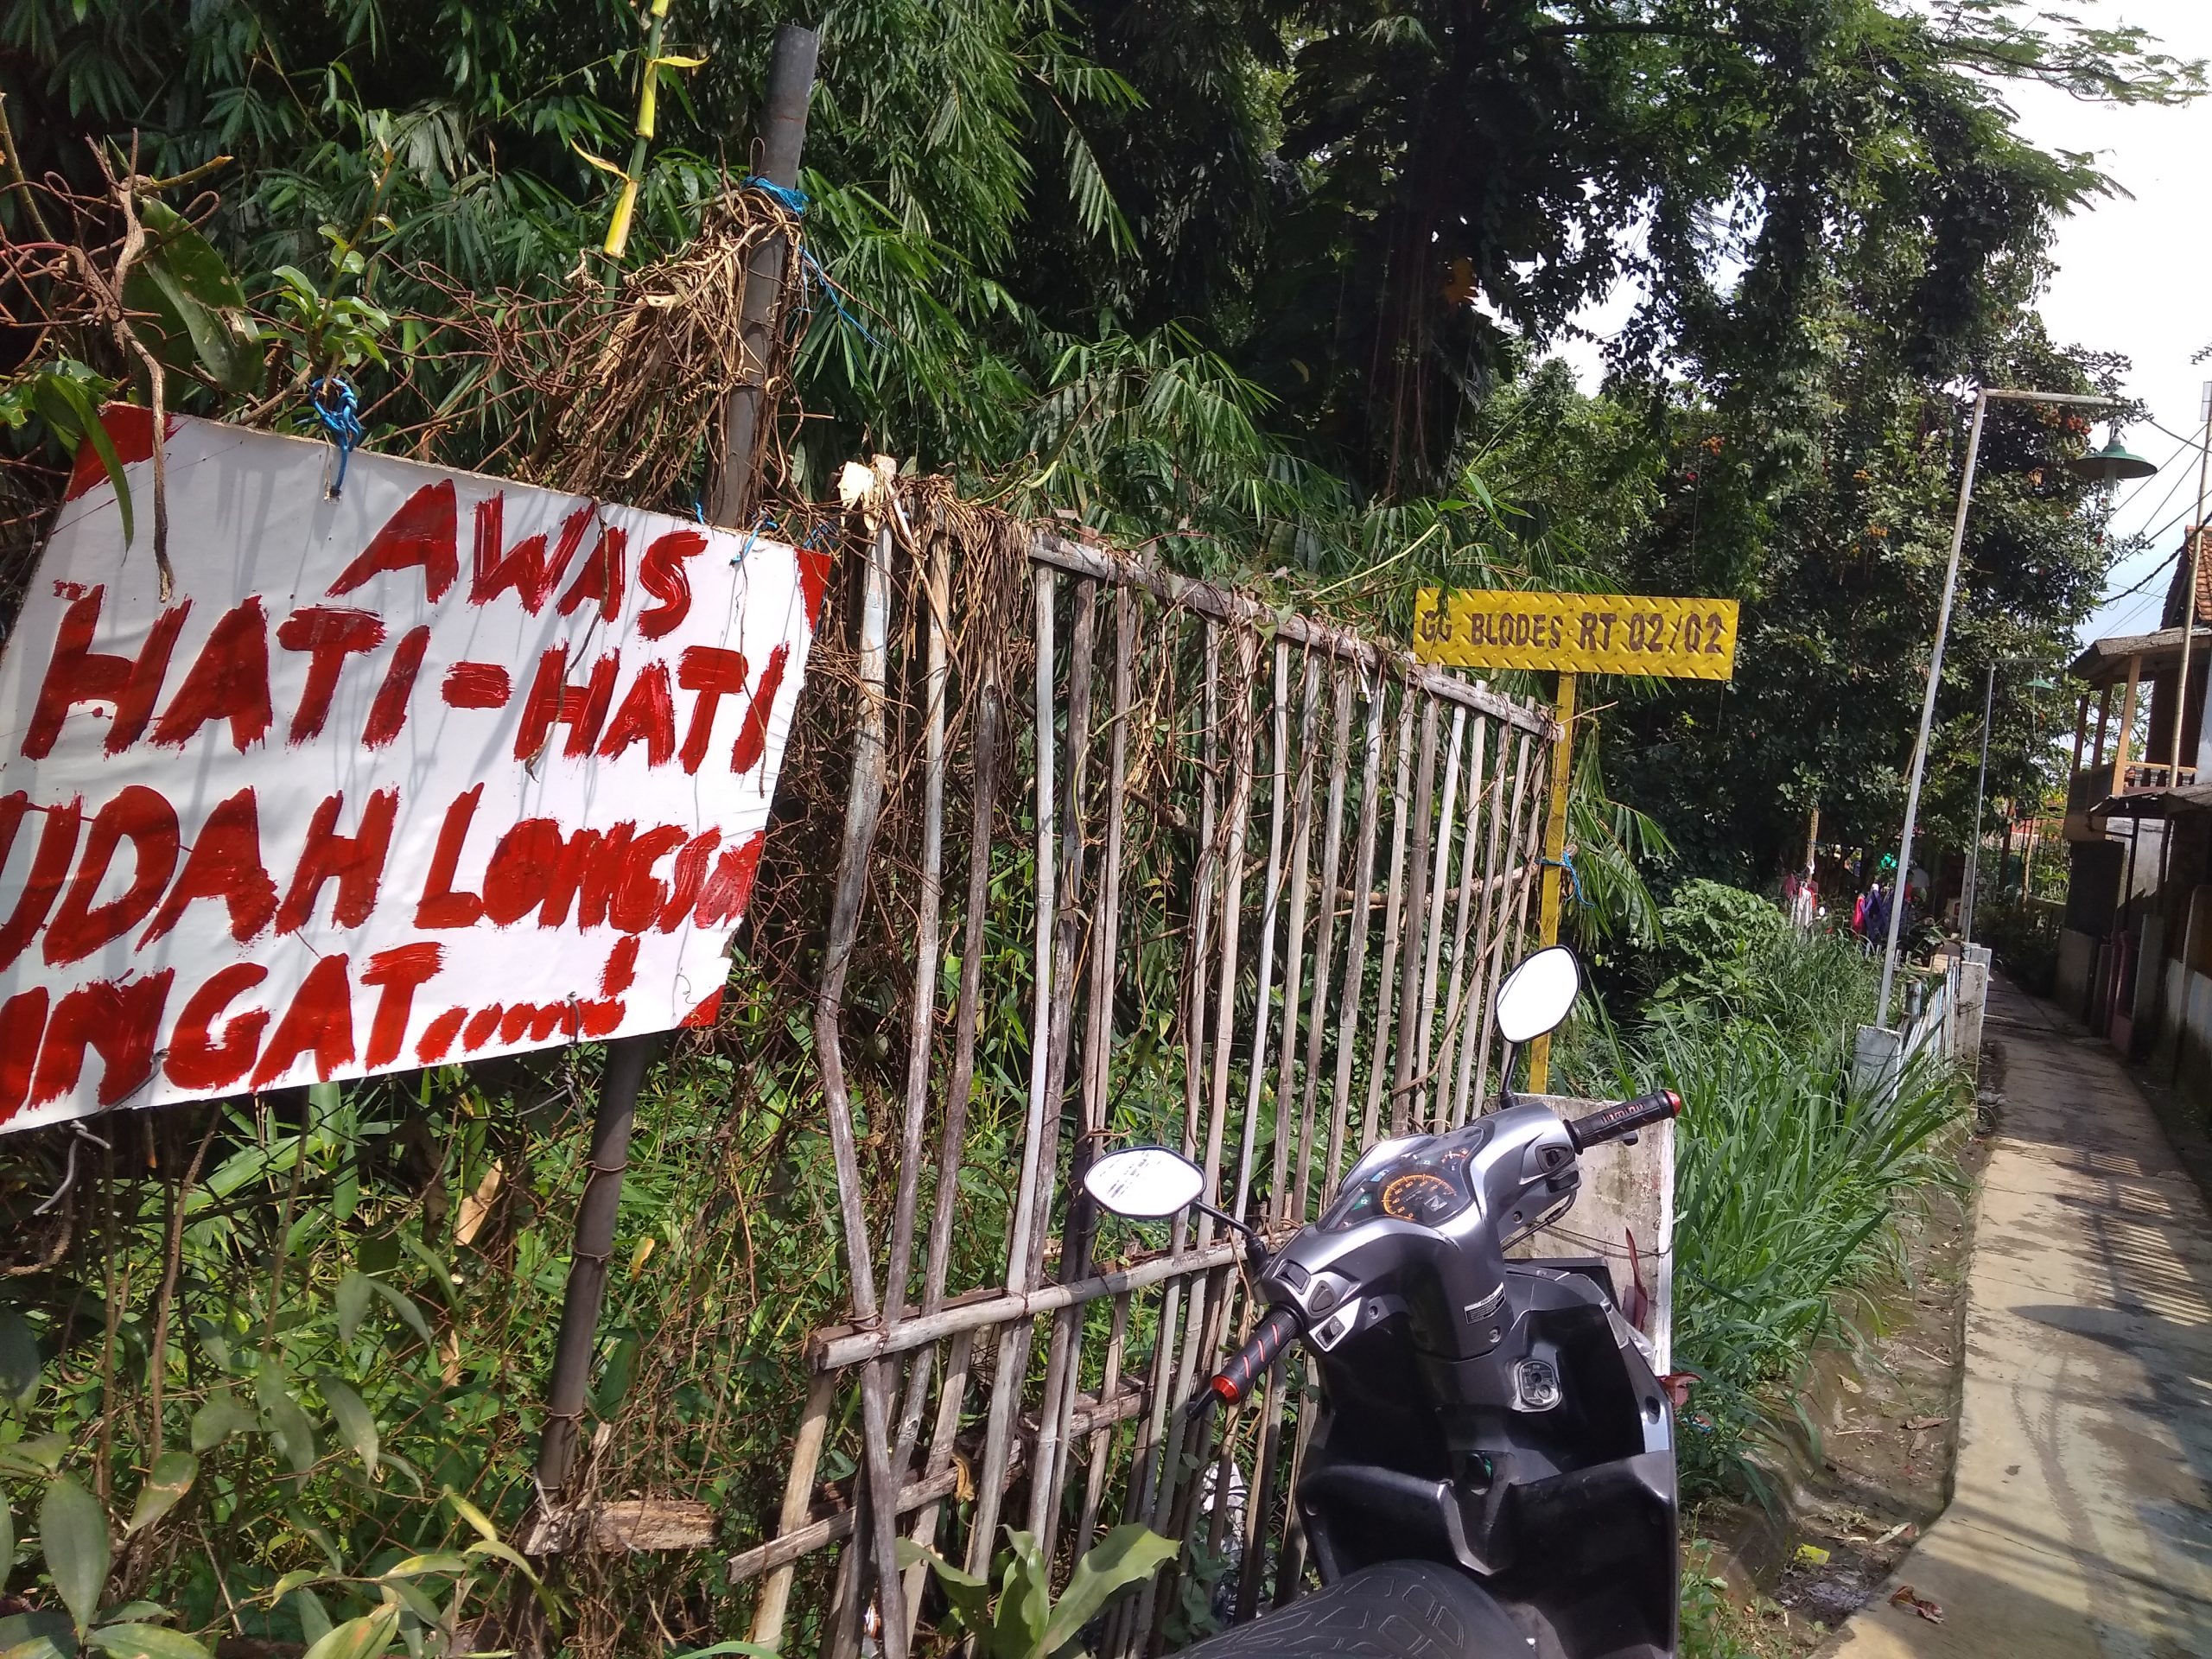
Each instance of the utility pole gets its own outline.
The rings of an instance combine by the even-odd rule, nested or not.
[[[722,454],[706,511],[711,522],[725,528],[741,528],[751,512],[757,485],[753,469],[775,327],[779,325],[788,245],[783,234],[763,238],[748,261],[741,308],[741,341],[748,376],[733,391],[724,407]],[[772,45],[760,142],[760,178],[785,191],[796,191],[810,101],[818,61],[819,35],[814,29],[787,24],[779,27]]]
[[[2179,684],[2170,762],[2169,788],[2179,788],[2183,737],[2190,701],[2190,661],[2201,570],[2209,467],[2212,469],[2212,381],[2203,385],[2201,395],[2201,416],[2203,424],[2196,509],[2188,535],[2187,578],[2181,622],[2183,632],[2179,671]],[[2162,829],[2162,849],[2166,845],[2171,830]]]
[[[1993,684],[1996,663],[1993,660],[1986,668],[1985,703],[1976,788],[1973,839],[1970,847],[1961,905],[1961,931],[1962,944],[1971,944],[1979,891],[1979,858],[1981,847],[1985,790],[1993,707]]]
[[[1995,399],[2082,406],[2106,406],[2117,401],[2112,397],[1986,386],[1978,390],[1956,509],[1954,531],[1928,675],[1921,720],[1910,767],[1907,798],[1881,975],[1876,1024],[1883,1028],[1888,1026],[1905,900],[1909,898],[1912,847],[1944,656],[1987,405]]]
[[[579,1208],[536,1473],[542,1503],[550,1510],[559,1502],[573,1471],[613,1244],[619,1202],[641,1085],[658,1034],[647,1034],[610,1042],[594,1118],[588,1177]],[[755,485],[753,461],[767,362],[767,340],[777,320],[787,251],[781,235],[765,239],[748,265],[742,308],[749,378],[732,391],[724,410],[725,448],[713,485],[713,522],[720,528],[737,528],[751,514]],[[760,176],[786,189],[797,188],[798,162],[818,52],[818,35],[811,29],[785,24],[776,36],[770,65]]]

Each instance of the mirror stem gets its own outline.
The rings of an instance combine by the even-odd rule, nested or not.
[[[1262,1236],[1247,1224],[1201,1200],[1194,1200],[1191,1207],[1220,1222],[1237,1235],[1243,1244],[1245,1264],[1255,1275],[1263,1269],[1270,1254]]]

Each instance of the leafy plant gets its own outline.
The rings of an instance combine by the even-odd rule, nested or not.
[[[220,391],[240,394],[253,388],[262,368],[261,334],[238,281],[223,258],[188,220],[155,196],[141,195],[136,208],[147,233],[147,246],[130,267],[124,285],[124,303],[141,318],[133,323],[168,370],[200,374]]]
[[[1742,1007],[1758,995],[1761,962],[1782,939],[1788,925],[1779,910],[1760,896],[1703,878],[1684,883],[1659,912],[1662,978],[1653,995],[1656,1001],[1693,1005],[1710,1001],[1725,1009]]]
[[[29,366],[0,380],[0,425],[23,433],[32,444],[49,435],[73,460],[80,444],[90,442],[116,494],[126,547],[134,539],[135,529],[130,493],[120,458],[99,418],[99,408],[115,391],[117,383],[74,359],[64,357]]]
[[[1642,1028],[1617,1042],[1602,1093],[1671,1087],[1684,1099],[1676,1150],[1675,1351],[1677,1367],[1698,1376],[1679,1445],[1686,1485],[1694,1491],[1758,1478],[1750,1454],[1755,1436],[1795,1410],[1785,1386],[1816,1342],[1845,1329],[1840,1307],[1850,1290],[1891,1261],[1895,1212],[1915,1194],[1955,1188],[1960,1179],[1945,1138],[1963,1115],[1949,1064],[1919,1058],[1889,1102],[1861,1096],[1849,1082],[1849,1026],[1867,1001],[1872,968],[1850,945],[1789,933],[1758,959],[1771,983],[1763,1011],[1722,1015],[1719,1001],[1659,1007]]]
[[[1010,1548],[998,1573],[995,1597],[991,1581],[971,1575],[909,1541],[900,1540],[899,1556],[904,1563],[925,1562],[938,1577],[963,1629],[975,1637],[982,1659],[1046,1659],[1072,1651],[1084,1627],[1118,1591],[1149,1578],[1178,1552],[1173,1541],[1135,1523],[1115,1527],[1076,1563],[1064,1593],[1056,1604],[1050,1596],[1050,1568],[1033,1535],[1016,1529],[1006,1529]]]

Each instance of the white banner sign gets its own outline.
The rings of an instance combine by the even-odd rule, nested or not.
[[[116,406],[106,423],[126,464],[137,535],[126,551],[118,503],[89,445],[0,661],[0,1128],[18,1128],[110,1109],[293,1085],[711,1022],[727,973],[726,944],[748,897],[829,557],[658,515],[364,453],[353,454],[339,499],[329,499],[330,448],[188,417],[171,420],[165,450],[174,595],[160,601],[151,552],[150,416]]]

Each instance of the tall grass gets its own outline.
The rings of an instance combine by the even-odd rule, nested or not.
[[[1795,1407],[1790,1384],[1822,1336],[1839,1331],[1848,1295],[1895,1258],[1897,1210],[1915,1193],[1955,1185],[1959,1179],[1946,1136],[1961,1110],[1949,1065],[1919,1062],[1886,1103],[1862,1096],[1849,1086],[1850,1034],[1868,1004],[1868,966],[1848,944],[1789,934],[1762,950],[1756,998],[1726,1013],[1711,1004],[1651,1006],[1638,1027],[1610,1044],[1614,1085],[1624,1092],[1665,1086],[1684,1099],[1677,1149],[1674,1331],[1676,1368],[1697,1374],[1681,1440],[1681,1477],[1691,1494],[1758,1483],[1752,1455],[1760,1439]]]

